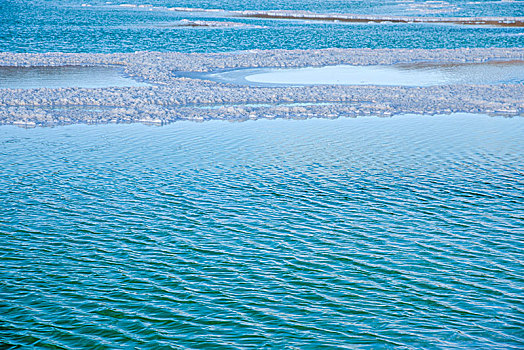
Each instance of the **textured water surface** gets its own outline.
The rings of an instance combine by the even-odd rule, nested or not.
[[[224,16],[219,13],[209,13],[166,11],[161,8],[176,7],[233,10],[305,10],[317,13],[347,13],[360,15],[393,16],[469,17],[480,16],[511,17],[524,16],[522,1],[468,1],[464,0],[434,1],[331,0],[327,1],[301,0],[286,1],[264,0],[245,1],[191,0],[178,1],[158,0],[133,0],[108,2],[104,0],[89,1],[81,0],[52,0],[14,1],[0,1],[0,51],[21,52],[120,52],[153,51],[214,52],[256,49],[361,48],[447,48],[470,47],[522,47],[524,43],[524,28],[422,24],[362,23],[333,23],[304,21],[249,19]],[[209,28],[198,26],[180,26],[185,20],[194,23],[213,23]],[[239,27],[228,25],[221,27],[215,22],[240,23]],[[153,7],[122,7],[121,4],[148,5]]]
[[[197,123],[181,122],[162,127],[138,125],[108,125],[26,129],[0,127],[0,347],[75,348],[333,348],[491,348],[520,349],[524,346],[523,275],[524,124],[522,118],[511,119],[469,115],[429,117],[416,116],[325,120],[265,120],[241,123],[213,122]]]

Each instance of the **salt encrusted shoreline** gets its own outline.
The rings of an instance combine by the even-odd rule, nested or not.
[[[415,23],[424,24],[445,24],[487,26],[512,27],[524,27],[524,17],[507,16],[471,17],[447,17],[411,16],[413,15],[402,16],[368,15],[356,14],[334,13],[318,13],[309,11],[285,10],[251,10],[239,11],[220,9],[177,7],[155,6],[148,4],[125,4],[115,5],[109,4],[107,5],[116,9],[122,8],[150,11],[190,12],[205,14],[211,14],[222,17],[257,18],[263,19],[284,20],[290,19],[297,20],[360,23],[382,23],[386,22],[390,23],[405,24]],[[447,12],[455,12],[457,8],[442,8],[442,4],[427,2],[429,3],[409,4],[408,6],[417,10],[422,14],[431,14]]]
[[[386,22],[393,23],[414,23],[437,24],[447,24],[468,25],[483,26],[520,27],[524,26],[524,17],[427,17],[405,16],[373,16],[346,14],[323,14],[305,11],[296,11],[276,10],[274,11],[233,11],[231,12],[240,17],[268,19],[290,19],[316,21],[331,21],[355,23],[382,23]]]
[[[15,124],[29,126],[81,123],[138,122],[161,124],[178,120],[206,120],[210,119],[239,120],[282,117],[291,118],[326,117],[371,115],[386,116],[409,113],[422,114],[445,114],[459,112],[514,116],[524,116],[524,85],[457,85],[422,87],[371,86],[336,86],[330,85],[299,87],[261,87],[227,84],[179,76],[179,72],[190,73],[229,69],[264,67],[299,67],[335,65],[339,64],[366,65],[430,62],[443,63],[477,63],[493,61],[524,61],[524,48],[506,49],[492,48],[488,49],[421,50],[395,49],[354,49],[245,51],[228,53],[173,53],[143,52],[124,54],[72,54],[58,53],[34,54],[0,53],[0,66],[51,66],[80,65],[84,66],[113,65],[123,66],[127,74],[155,85],[148,87],[27,89],[0,89],[0,124]]]

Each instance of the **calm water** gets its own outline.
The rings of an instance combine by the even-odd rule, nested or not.
[[[149,84],[138,82],[130,78],[126,77],[120,69],[109,67],[60,66],[62,67],[0,67],[0,88],[19,88],[23,89],[36,88],[55,88],[78,87],[92,88],[113,87],[138,86],[148,86]]]
[[[247,3],[242,0],[221,1],[217,0],[132,0],[107,2],[98,0],[36,0],[32,1],[9,0],[0,2],[0,51],[27,52],[47,52],[51,51],[78,52],[182,51],[189,52],[229,51],[253,49],[292,49],[341,47],[394,48],[514,47],[524,47],[524,28],[508,28],[420,24],[376,24],[312,23],[305,21],[267,20],[228,18],[215,14],[184,13],[167,11],[151,11],[147,8],[127,8],[114,6],[125,3],[160,6],[236,10],[270,10],[274,9],[307,10],[323,13],[349,13],[371,15],[424,16],[524,16],[523,1],[475,1],[457,0],[445,2],[425,1],[361,0],[294,0],[290,1],[254,0]],[[173,26],[183,20],[236,21],[259,26],[240,28],[197,28]],[[93,5],[86,8],[83,3]]]
[[[415,65],[407,66],[403,65],[389,66],[362,66],[340,65],[335,66],[277,69],[266,68],[242,69],[210,74],[195,74],[196,76],[217,81],[230,83],[265,86],[334,84],[339,85],[389,85],[412,86],[425,86],[459,84],[524,84],[524,63],[518,63],[490,64],[436,65]]]
[[[372,118],[325,120],[177,123],[162,127],[138,125],[109,125],[27,129],[0,127],[0,347],[83,348],[324,348],[491,348],[520,349],[524,348],[523,244],[524,194],[524,119],[464,115],[460,116]]]

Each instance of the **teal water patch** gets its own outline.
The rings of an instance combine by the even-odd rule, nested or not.
[[[78,66],[59,66],[55,67],[47,66],[45,67],[0,67],[0,88],[30,89],[31,88],[57,88],[76,87],[93,88],[116,87],[141,86],[151,86],[143,82],[139,82],[124,75],[120,69],[112,67]]]
[[[452,116],[258,121],[239,123],[213,121],[202,123],[180,122],[159,128],[136,124],[23,129],[0,126],[0,301],[1,346],[81,348],[107,347],[244,348],[494,348],[517,349],[524,347],[522,306],[524,299],[522,220],[523,210],[524,119],[469,115]]]
[[[118,6],[118,2],[71,0],[58,1],[48,0],[29,1],[0,1],[0,51],[15,52],[91,52],[104,53],[148,51],[214,52],[259,49],[304,49],[341,48],[424,48],[501,47],[524,47],[522,28],[508,28],[420,24],[353,24],[298,21],[246,19],[225,17],[218,13],[199,13],[153,10],[149,7],[130,8]],[[461,17],[472,16],[523,16],[521,1],[449,1],[445,3],[419,2],[337,0],[323,1],[303,0],[284,3],[270,0],[244,1],[237,0],[222,2],[203,0],[167,1],[147,1],[131,0],[120,3],[161,7],[183,7],[234,10],[305,10],[320,13],[352,13],[361,15]],[[165,23],[178,23],[185,21],[233,21],[246,24],[246,28],[205,29],[201,27],[165,28]]]

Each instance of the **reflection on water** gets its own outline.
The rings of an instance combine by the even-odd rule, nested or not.
[[[426,86],[456,84],[499,84],[506,83],[519,84],[524,83],[524,62],[510,62],[506,63],[473,64],[441,65],[432,64],[420,65],[366,66],[358,66],[342,65],[322,67],[291,68],[285,69],[269,69],[265,68],[236,70],[205,75],[204,78],[223,82],[243,84],[272,86],[287,85],[317,85],[324,84],[347,85],[387,85],[410,86]]]
[[[287,348],[478,348],[523,349],[522,326],[524,244],[522,238],[524,190],[524,119],[458,115],[454,116],[254,121],[239,123],[213,121],[202,123],[180,122],[157,128],[136,124],[23,129],[0,126],[0,340],[7,346],[54,348]]]
[[[56,88],[77,87],[92,88],[115,87],[140,86],[148,86],[149,84],[139,82],[124,76],[120,69],[112,67],[67,66],[51,67],[5,67],[0,67],[0,88],[19,88],[23,89],[38,88]]]

